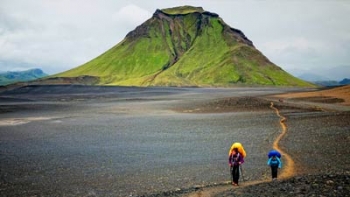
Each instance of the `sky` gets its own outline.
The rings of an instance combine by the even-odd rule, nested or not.
[[[0,0],[0,72],[11,71],[18,71],[36,68],[42,69],[45,73],[54,74],[74,68],[87,62],[98,56],[123,40],[127,33],[133,30],[152,16],[156,9],[160,9],[186,5],[199,6],[207,11],[217,13],[229,26],[241,30],[268,59],[286,71],[296,76],[307,73],[323,76],[333,80],[340,80],[344,78],[350,78],[350,1],[346,0],[230,0],[131,0],[124,1],[113,0]]]

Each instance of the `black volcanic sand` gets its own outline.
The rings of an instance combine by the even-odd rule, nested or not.
[[[204,187],[193,187],[186,191],[170,192],[161,193],[148,196],[215,196],[219,197],[250,196],[350,196],[350,149],[348,148],[350,144],[350,113],[347,107],[343,106],[343,112],[335,111],[340,106],[335,106],[328,109],[323,108],[322,104],[307,105],[303,103],[287,103],[274,100],[274,106],[279,109],[282,116],[286,117],[287,133],[278,145],[291,156],[295,163],[295,176],[284,180],[272,181],[269,177],[265,177],[256,183],[251,181],[243,182],[240,187],[233,187],[228,184],[211,185]],[[257,112],[269,109],[271,101],[267,98],[251,97],[234,97],[214,100],[205,104],[198,104],[186,109],[177,109],[189,113],[195,112],[200,113],[225,112],[233,112],[253,111]],[[313,101],[314,97],[312,100],[302,100],[309,102]]]
[[[350,114],[345,105],[342,112],[332,110],[340,108],[337,105],[329,109],[324,109],[322,104],[308,105],[301,103],[286,103],[275,101],[275,105],[283,116],[287,118],[286,124],[288,129],[286,134],[279,144],[293,159],[296,165],[294,177],[288,179],[276,181],[275,182],[268,180],[268,182],[256,184],[243,184],[243,187],[233,187],[223,192],[219,189],[216,193],[214,188],[208,186],[207,190],[211,190],[211,196],[221,196],[225,197],[234,196],[350,196],[350,150],[348,147],[350,144]],[[248,110],[255,108],[260,109],[271,101],[264,99],[248,97],[249,98],[232,98],[214,102],[216,107],[211,110],[215,111],[227,105],[229,109],[235,103],[240,103],[240,107],[231,110],[242,110],[241,106]],[[211,108],[202,106],[197,108],[197,111],[206,112]],[[205,191],[205,188],[197,188],[200,195],[200,191]],[[303,100],[309,102],[314,101],[314,97],[310,100]],[[188,196],[185,193],[178,196]]]
[[[263,183],[239,188],[233,188],[228,191],[216,194],[216,196],[307,196],[350,196],[350,149],[348,148],[350,144],[350,112],[346,112],[328,111],[321,108],[307,107],[300,109],[291,109],[278,102],[276,107],[279,108],[282,115],[287,118],[286,124],[288,128],[286,136],[281,140],[280,145],[293,159],[296,165],[295,176],[289,179],[276,182]]]
[[[295,89],[261,88],[212,89],[188,88],[116,88],[76,86],[58,86],[46,87],[39,86],[26,88],[0,94],[0,159],[1,165],[0,196],[186,196],[194,192],[227,185],[230,178],[228,173],[227,156],[228,149],[235,140],[243,143],[248,154],[246,159],[243,185],[255,181],[269,180],[270,172],[266,165],[266,153],[271,149],[274,139],[280,132],[279,119],[270,107],[270,100],[261,96],[299,90]],[[213,192],[217,196],[303,196],[310,194],[329,196],[346,196],[349,192],[349,146],[350,112],[325,111],[318,108],[274,101],[276,106],[287,119],[288,132],[280,143],[281,147],[293,157],[297,168],[295,176],[290,179],[276,182],[270,182]]]

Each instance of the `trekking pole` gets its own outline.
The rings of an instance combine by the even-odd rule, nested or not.
[[[243,170],[242,165],[239,165],[242,178],[242,181],[244,181]]]
[[[229,169],[230,169],[230,177],[231,185],[233,182],[233,175],[232,170],[233,172],[233,167],[231,165]]]

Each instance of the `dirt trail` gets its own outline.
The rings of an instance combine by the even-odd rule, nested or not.
[[[285,135],[287,131],[287,127],[285,123],[286,119],[284,116],[280,115],[280,113],[278,109],[273,106],[273,102],[271,102],[271,106],[270,107],[275,110],[276,114],[280,117],[280,124],[282,128],[282,132],[281,133],[275,140],[273,144],[273,149],[277,150],[278,151],[282,154],[283,158],[286,162],[285,163],[285,167],[284,167],[282,172],[279,177],[282,178],[288,178],[294,175],[295,170],[294,166],[294,162],[290,156],[279,147],[279,145],[278,145],[283,136]]]
[[[271,102],[270,108],[272,108],[280,119],[279,123],[280,123],[282,130],[282,131],[274,141],[273,144],[272,148],[278,151],[282,154],[284,161],[284,166],[282,171],[279,176],[279,178],[283,179],[288,178],[294,175],[295,170],[294,166],[294,162],[290,156],[278,146],[280,141],[284,136],[287,132],[287,127],[285,123],[286,119],[285,117],[281,115],[278,109],[274,107],[273,102]],[[198,191],[193,192],[189,194],[184,195],[183,197],[211,197],[228,190],[232,188],[232,185],[228,181],[227,185],[223,185],[214,187],[203,188]],[[271,180],[257,180],[255,181],[242,182],[239,187],[244,187],[261,183],[268,182]]]

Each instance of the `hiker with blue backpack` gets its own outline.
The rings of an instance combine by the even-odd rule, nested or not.
[[[282,163],[280,158],[281,156],[281,155],[278,151],[274,150],[273,150],[269,152],[268,156],[269,158],[267,164],[268,165],[272,168],[271,169],[272,180],[276,180],[277,178],[278,172],[278,168],[280,168],[282,167]]]

